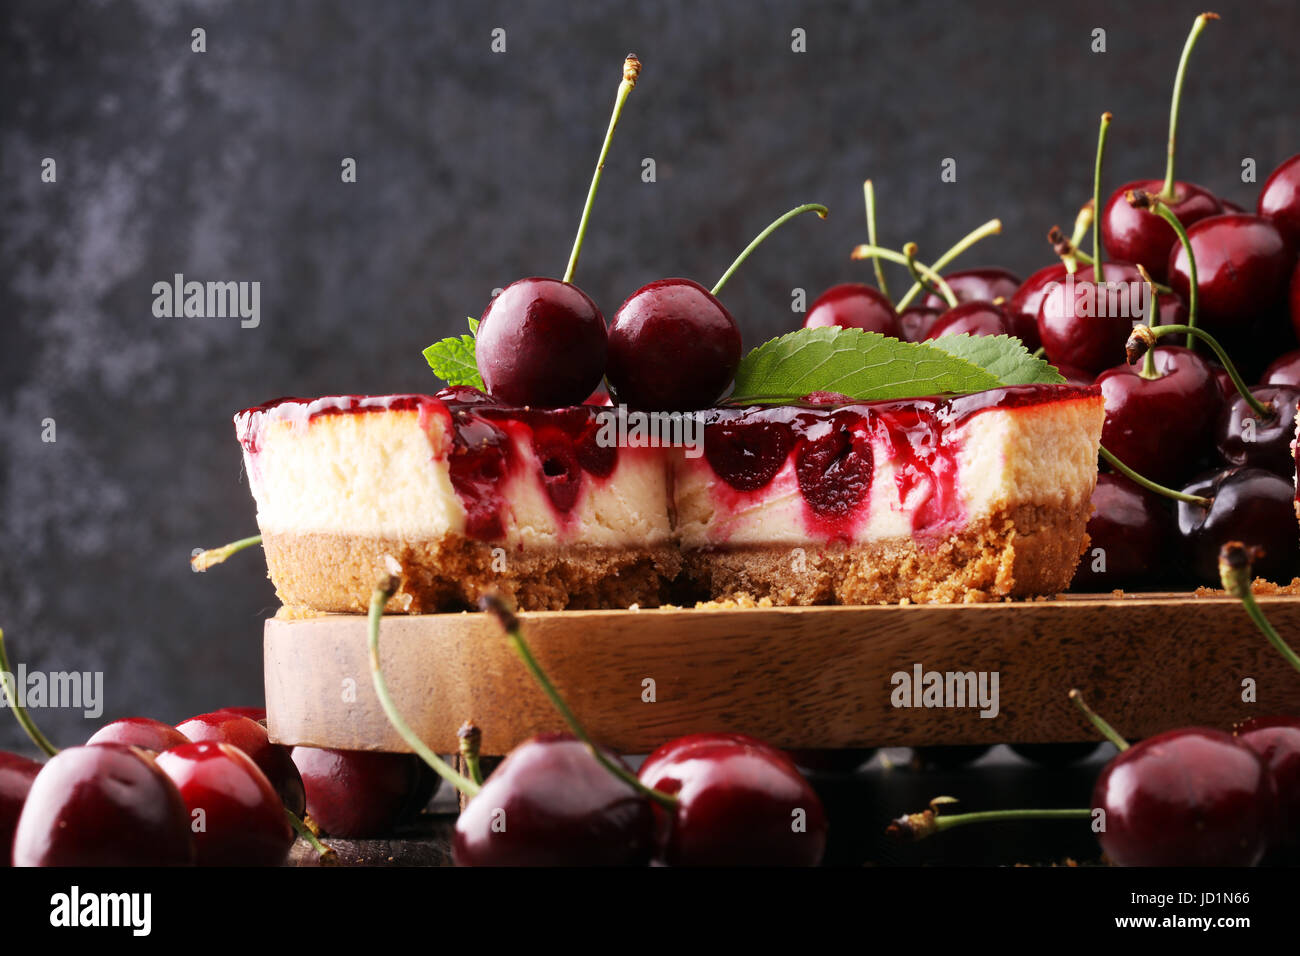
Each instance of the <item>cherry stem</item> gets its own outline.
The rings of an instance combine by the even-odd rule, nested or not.
[[[1195,327],[1198,314],[1199,293],[1197,268],[1194,253],[1186,229],[1176,215],[1161,198],[1142,191],[1131,191],[1126,192],[1126,200],[1135,208],[1146,208],[1163,218],[1175,232],[1188,260],[1189,288],[1188,317],[1188,326]],[[1193,337],[1189,334],[1186,347],[1193,347]]]
[[[1101,114],[1094,170],[1093,197],[1093,209],[1099,209],[1103,160],[1109,127],[1113,116],[1109,111]],[[1100,216],[1092,215],[1092,256],[1095,282],[1099,285],[1104,281],[1104,267],[1100,237]]]
[[[1000,219],[992,219],[973,230],[961,239],[931,265],[930,269],[935,272],[944,268],[959,256],[984,238],[1001,233],[1002,225]],[[900,312],[908,306],[922,290],[921,283],[915,281],[913,285],[897,304],[896,308]],[[931,277],[923,269],[921,274]]]
[[[1075,274],[1078,270],[1078,264],[1085,256],[1078,248],[1084,237],[1088,232],[1094,220],[1094,201],[1089,199],[1079,210],[1076,216],[1072,235],[1069,241],[1070,257],[1062,256],[1064,263],[1069,274]],[[1091,257],[1085,257],[1090,261],[1086,264],[1092,265]]]
[[[322,842],[309,826],[295,814],[285,807],[285,816],[293,828],[313,849],[317,853],[322,865],[334,865],[338,863],[338,856],[335,850]]]
[[[957,304],[957,299],[950,286],[935,269],[915,260],[915,244],[908,243],[914,253],[911,257],[899,252],[879,246],[866,244],[857,246],[852,250],[850,258],[856,260],[878,257],[912,269],[935,285],[939,295],[952,307]],[[904,307],[904,299],[895,307],[900,310]],[[919,283],[915,288],[922,289]]]
[[[1155,320],[1159,313],[1159,293],[1148,271],[1141,263],[1137,263],[1136,267],[1141,277],[1150,290],[1150,301],[1148,305],[1146,326],[1148,330],[1154,326]],[[1152,349],[1147,349],[1142,370],[1139,374],[1145,379],[1154,380],[1159,377],[1154,361],[1154,353]]]
[[[482,735],[481,731],[472,721],[466,721],[458,731],[459,752],[471,779],[477,784],[481,786],[484,780],[480,760],[480,750]]]
[[[217,548],[205,550],[191,557],[191,566],[195,571],[202,572],[214,566],[222,563],[234,554],[245,549],[263,543],[261,534],[234,541]]]
[[[955,307],[958,303],[949,285],[946,293],[933,286],[918,270],[916,256],[919,250],[915,243],[910,242],[904,245],[903,250],[908,270],[915,282],[921,285],[924,291],[931,294],[938,295],[944,298],[950,308]]]
[[[1121,751],[1127,750],[1130,745],[1110,724],[1092,710],[1084,700],[1080,691],[1076,689],[1070,689],[1068,696],[1100,733]]]
[[[1221,548],[1218,564],[1221,581],[1226,592],[1241,601],[1249,617],[1274,647],[1296,670],[1300,672],[1300,657],[1279,634],[1264,614],[1251,589],[1252,563],[1259,549],[1249,547],[1238,541],[1230,541]]]
[[[577,232],[563,280],[566,284],[572,282],[589,222],[590,215],[616,127],[629,94],[635,86],[641,69],[641,63],[634,53],[626,57],[623,67],[622,81],[619,85],[613,110],[589,189]]]
[[[594,742],[535,658],[523,636],[519,619],[500,597],[488,594],[479,600],[480,608],[494,616],[505,632],[510,646],[578,740],[582,742],[600,765],[618,779],[670,811],[676,809],[678,802],[676,797],[647,786],[634,774],[610,759]]]
[[[1189,342],[1199,338],[1208,345],[1229,376],[1235,388],[1261,421],[1274,418],[1274,411],[1269,405],[1261,402],[1249,389],[1225,350],[1210,333],[1190,325],[1139,326],[1134,328],[1126,344],[1126,355],[1130,355],[1129,362],[1133,361],[1143,352],[1149,352],[1158,338],[1168,335],[1187,334]]]
[[[15,679],[5,650],[3,629],[0,627],[0,684],[3,688],[3,693],[19,724],[34,744],[49,757],[55,756],[59,751],[38,728],[25,708],[19,703],[16,692]]]
[[[806,212],[815,211],[819,218],[825,220],[828,215],[828,208],[820,204],[810,203],[793,208],[772,222],[751,241],[733,262],[711,289],[711,294],[717,296],[730,279],[734,273],[753,251],[784,223]]]
[[[403,718],[391,697],[381,669],[379,649],[380,624],[387,601],[395,593],[400,582],[396,575],[387,575],[381,580],[372,593],[369,609],[368,625],[369,635],[369,662],[374,690],[389,721],[406,743],[443,779],[456,789],[472,798],[479,793],[480,787],[476,782],[458,773],[427,746]]]
[[[1175,160],[1178,116],[1185,75],[1190,56],[1202,31],[1210,21],[1219,19],[1218,14],[1207,12],[1199,15],[1194,22],[1186,40],[1180,59],[1175,78],[1170,109],[1166,175],[1160,197],[1166,201],[1172,201],[1176,198],[1175,187]]]
[[[868,179],[864,181],[864,195],[869,243],[874,246],[878,244],[874,186],[872,180]],[[873,257],[873,266],[879,290],[886,298],[890,298],[882,264],[879,257]]]
[[[1103,446],[1099,446],[1099,452],[1102,458],[1115,470],[1136,484],[1152,492],[1171,499],[1201,506],[1208,507],[1212,504],[1212,499],[1177,491],[1151,481],[1132,469],[1121,461]]]
[[[1092,810],[1085,808],[1051,809],[1017,809],[986,811],[941,816],[934,808],[914,814],[908,814],[892,822],[886,831],[890,836],[907,841],[918,841],[948,830],[971,824],[1012,821],[1038,820],[1091,819]]]

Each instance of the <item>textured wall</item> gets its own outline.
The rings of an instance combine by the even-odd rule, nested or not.
[[[10,2],[0,33],[0,611],[13,656],[43,670],[103,670],[107,717],[143,712],[174,721],[202,709],[260,701],[260,622],[276,603],[256,553],[199,577],[186,567],[191,549],[248,534],[255,524],[229,417],[240,408],[278,395],[434,389],[419,349],[480,311],[494,288],[526,274],[561,274],[625,53],[634,49],[646,64],[613,148],[578,279],[608,314],[641,283],[670,274],[713,280],[758,228],[796,202],[823,201],[833,209],[826,224],[809,216],[786,227],[735,278],[725,295],[750,345],[793,326],[789,293],[869,274],[846,255],[864,236],[859,183],[868,174],[878,182],[884,241],[936,253],[981,220],[1000,215],[1006,231],[968,259],[1028,271],[1047,262],[1044,230],[1069,218],[1090,185],[1097,116],[1114,110],[1108,181],[1161,174],[1168,89],[1185,32],[1201,2],[1095,3],[727,2],[441,3],[389,2]],[[1281,41],[1300,35],[1300,7],[1291,0],[1220,6],[1225,20],[1206,31],[1188,84],[1180,172],[1251,205],[1255,189],[1239,182],[1242,157],[1255,157],[1263,173],[1300,147],[1300,63]],[[154,318],[152,284],[178,272],[194,279],[260,281],[261,325],[245,330],[236,319]],[[72,743],[89,730],[79,713],[37,714],[55,739]],[[23,745],[15,725],[2,718],[0,748]],[[1107,28],[1108,53],[1089,52],[1092,28]],[[341,158],[357,159],[358,182],[340,182]],[[641,183],[641,158],[656,158],[658,182]],[[957,159],[957,183],[940,183],[942,158]],[[191,28],[207,29],[207,53],[191,53]],[[792,28],[807,30],[807,53],[790,52]],[[41,182],[42,158],[57,160],[57,183]],[[507,52],[490,51],[491,30],[506,28]],[[42,442],[44,419],[56,420],[56,442]]]

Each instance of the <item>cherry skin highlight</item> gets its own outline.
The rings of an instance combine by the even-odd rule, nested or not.
[[[889,300],[876,288],[862,283],[844,283],[829,288],[818,297],[809,309],[803,324],[804,328],[835,326],[842,328],[856,328],[898,338],[903,336],[898,314]]]
[[[1103,244],[1108,258],[1143,265],[1157,282],[1166,278],[1170,250],[1179,242],[1172,227],[1160,216],[1148,210],[1135,208],[1128,203],[1126,195],[1129,191],[1149,193],[1158,196],[1164,188],[1164,180],[1141,180],[1127,183],[1115,190],[1104,206],[1100,225]],[[1185,228],[1203,219],[1220,214],[1223,210],[1220,200],[1204,187],[1185,182],[1175,182],[1175,198],[1166,204]]]

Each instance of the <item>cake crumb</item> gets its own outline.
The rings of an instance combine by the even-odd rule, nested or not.
[[[1288,584],[1277,584],[1262,578],[1256,578],[1252,581],[1251,588],[1252,594],[1259,596],[1295,596],[1300,595],[1300,578],[1293,578]],[[1221,598],[1227,595],[1223,589],[1200,586],[1190,594],[1195,598]]]

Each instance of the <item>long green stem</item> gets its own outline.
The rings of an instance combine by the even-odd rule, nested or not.
[[[1225,544],[1221,549],[1219,559],[1219,569],[1221,581],[1226,592],[1241,601],[1248,616],[1273,646],[1296,670],[1300,672],[1300,657],[1279,634],[1264,614],[1251,589],[1251,550],[1240,542],[1233,541]]]
[[[955,294],[947,284],[945,279],[945,289],[941,289],[933,285],[920,273],[916,256],[919,250],[915,243],[909,242],[903,248],[907,267],[915,282],[921,285],[926,292],[939,296],[944,299],[949,308],[954,308],[958,303]]]
[[[577,232],[563,280],[566,284],[572,282],[587,229],[591,212],[615,130],[625,103],[630,93],[635,87],[641,68],[640,60],[633,54],[629,54],[625,60],[621,82],[618,88],[614,107],[590,185]]]
[[[255,535],[229,543],[220,547],[203,551],[191,558],[191,565],[193,569],[200,572],[205,571],[211,567],[222,563],[234,554],[245,549],[262,543],[262,535]]]
[[[1092,818],[1092,810],[1085,808],[1069,808],[1065,809],[1017,809],[984,811],[950,815],[938,815],[930,811],[908,815],[893,822],[887,832],[894,837],[911,841],[921,840],[955,828],[973,824],[1015,821],[1042,820],[1075,820]]]
[[[905,267],[909,267],[909,257],[897,251],[878,246],[864,244],[853,248],[850,258],[857,260],[875,257],[877,256]],[[918,261],[913,257],[911,261],[917,271],[936,286],[943,298],[952,305],[956,304],[956,296],[944,278],[933,268]],[[902,300],[900,300],[899,309],[903,308]]]
[[[1202,329],[1194,327],[1189,324],[1155,326],[1149,328],[1150,336],[1154,339],[1169,335],[1187,334],[1189,342],[1198,339],[1207,344],[1227,373],[1237,391],[1255,413],[1258,419],[1262,420],[1274,417],[1273,409],[1259,400],[1245,383],[1235,365],[1216,338]],[[1130,337],[1140,340],[1145,338],[1145,334],[1141,333]]]
[[[523,636],[519,619],[500,598],[489,596],[480,600],[480,606],[496,618],[506,633],[508,643],[578,740],[582,742],[601,766],[624,783],[671,811],[679,804],[675,797],[647,786],[626,768],[611,760],[594,742],[535,658]]]
[[[874,187],[871,179],[866,179],[864,183],[864,198],[868,232],[868,242],[873,246],[878,244]],[[873,266],[879,290],[886,298],[890,297],[881,260],[877,257],[873,257]]]
[[[971,231],[931,264],[930,269],[936,272],[941,270],[974,245],[986,237],[1000,233],[1003,225],[999,219],[992,219]],[[896,304],[897,311],[902,312],[922,290],[921,284],[915,283]],[[926,274],[922,269],[922,275]]]
[[[1092,710],[1084,700],[1081,692],[1076,689],[1071,689],[1068,694],[1070,700],[1074,703],[1101,734],[1121,751],[1127,750],[1130,745],[1110,724]]]
[[[1112,116],[1111,112],[1105,112],[1101,115],[1094,169],[1093,198],[1094,210],[1101,209],[1100,200],[1102,169],[1106,143]],[[1104,281],[1104,266],[1100,238],[1100,216],[1095,214],[1092,218],[1092,253],[1094,277],[1098,284]]]
[[[469,776],[475,783],[481,786],[484,780],[480,759],[481,730],[470,721],[466,721],[458,731],[458,737],[459,751]]]
[[[470,797],[476,796],[480,789],[479,785],[454,770],[425,744],[404,719],[391,697],[381,669],[379,649],[380,624],[387,601],[397,589],[399,579],[390,575],[380,582],[372,593],[369,609],[368,625],[369,635],[369,661],[374,690],[389,721],[406,743],[441,777],[458,790]]]
[[[1126,200],[1135,208],[1146,208],[1163,218],[1171,227],[1177,236],[1187,258],[1189,283],[1188,326],[1196,328],[1199,304],[1198,272],[1195,256],[1187,231],[1177,216],[1161,198],[1144,192],[1136,192],[1131,190],[1126,193]],[[1193,339],[1190,334],[1186,343],[1189,348],[1193,347]]]
[[[14,684],[15,679],[5,649],[3,629],[0,629],[0,684],[3,688],[3,693],[19,724],[34,744],[49,757],[55,756],[59,751],[38,728],[26,710],[19,702]]]
[[[305,840],[318,855],[320,862],[324,865],[334,865],[338,863],[338,856],[335,850],[322,842],[304,821],[291,811],[285,808],[285,816],[297,834]]]
[[[712,295],[717,296],[738,268],[759,245],[770,235],[786,222],[803,213],[811,211],[816,212],[819,218],[824,219],[828,216],[828,210],[824,205],[810,203],[801,205],[790,210],[772,222],[749,243],[719,279],[711,290]]]
[[[1148,271],[1141,263],[1137,263],[1136,267],[1143,280],[1150,290],[1150,299],[1147,311],[1147,319],[1146,326],[1148,330],[1155,326],[1159,311],[1159,293]],[[1153,349],[1148,349],[1143,361],[1143,370],[1139,373],[1144,379],[1154,380],[1159,376],[1155,365]]]
[[[1210,21],[1220,19],[1216,13],[1202,13],[1196,18],[1187,38],[1180,59],[1175,78],[1170,108],[1166,174],[1160,197],[1169,203],[1176,199],[1175,182],[1175,159],[1177,136],[1177,127],[1181,97],[1188,63],[1193,49],[1201,33]]]
[[[1099,446],[1100,456],[1118,472],[1141,487],[1165,497],[1175,500],[1207,507],[1212,503],[1212,499],[1180,492],[1158,484],[1144,477],[1126,465],[1103,446]]]

